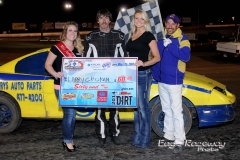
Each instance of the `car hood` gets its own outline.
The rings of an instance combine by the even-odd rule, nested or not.
[[[211,106],[222,105],[231,104],[235,103],[236,99],[236,96],[223,84],[210,78],[206,77],[205,76],[190,72],[186,72],[184,79],[183,90],[183,96],[190,100],[195,106]]]
[[[190,72],[186,72],[185,74],[184,81],[184,85],[188,85],[197,86],[197,87],[211,91],[215,86],[216,88],[216,86],[222,89],[226,89],[226,86],[223,84],[219,82],[205,76]]]

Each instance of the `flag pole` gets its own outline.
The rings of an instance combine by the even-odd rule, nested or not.
[[[160,12],[160,8],[158,2],[158,0],[155,0],[155,2],[158,7],[158,13],[161,17],[160,22],[160,26],[162,31],[163,31],[162,35],[163,33],[163,38],[165,39],[166,38],[164,34],[164,30],[162,19],[161,13]]]

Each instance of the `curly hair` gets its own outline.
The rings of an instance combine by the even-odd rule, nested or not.
[[[63,30],[60,36],[60,41],[62,41],[66,40],[66,36],[67,30],[69,26],[74,25],[78,30],[78,24],[76,22],[72,21],[69,21],[65,23],[63,27]],[[77,48],[77,49],[79,53],[83,53],[83,46],[79,31],[77,32],[77,36],[73,43],[74,47]]]
[[[135,16],[138,12],[139,13],[141,14],[143,19],[145,20],[145,24],[144,26],[146,30],[147,31],[148,31],[152,32],[151,27],[150,20],[147,14],[144,10],[139,10],[135,11],[135,12],[132,18],[133,18],[131,23],[130,26],[131,30],[130,30],[128,39],[130,39],[136,32],[137,31],[137,27],[135,25]]]

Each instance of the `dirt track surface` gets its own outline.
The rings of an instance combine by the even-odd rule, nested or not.
[[[160,160],[199,160],[218,159],[229,160],[238,160],[240,157],[240,101],[240,63],[239,59],[229,59],[217,58],[212,51],[213,46],[205,49],[201,48],[197,49],[193,48],[191,60],[187,65],[187,70],[207,76],[225,84],[236,94],[238,103],[236,110],[236,116],[234,121],[223,125],[205,128],[198,128],[198,123],[195,119],[191,131],[186,135],[188,144],[183,152],[179,154],[173,154],[172,150],[165,147],[158,146],[160,138],[152,131],[151,147],[146,149],[141,149],[131,146],[132,135],[133,131],[133,122],[125,122],[121,123],[121,130],[120,137],[121,145],[115,146],[108,137],[107,147],[103,149],[95,147],[98,142],[94,130],[94,122],[77,121],[75,132],[74,142],[78,147],[78,152],[69,153],[61,147],[62,137],[61,120],[57,121],[49,120],[38,121],[30,119],[24,119],[22,125],[14,132],[7,134],[0,134],[0,160],[55,160],[93,160],[97,159],[102,160],[108,159],[109,160]],[[56,42],[0,42],[0,64],[3,64],[10,60],[35,50],[47,47],[51,47]],[[215,146],[197,146],[196,142],[207,144],[215,144]],[[206,52],[210,50],[212,52]]]

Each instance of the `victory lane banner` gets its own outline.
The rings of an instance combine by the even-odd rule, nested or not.
[[[59,106],[64,107],[73,107],[96,108],[136,108],[137,106],[137,66],[135,66],[135,62],[139,59],[136,57],[112,58],[96,58],[70,57],[65,57],[61,60],[63,61],[62,70],[64,77],[61,78],[60,85],[59,102]]]

